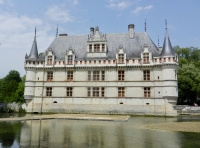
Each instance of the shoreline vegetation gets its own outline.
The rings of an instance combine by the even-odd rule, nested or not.
[[[160,130],[176,132],[190,132],[199,133],[200,131],[200,122],[172,122],[168,123],[164,123],[158,124],[147,125],[142,128],[153,130]]]

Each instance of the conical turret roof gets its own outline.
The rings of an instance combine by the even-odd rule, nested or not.
[[[30,53],[28,59],[37,59],[38,57],[38,51],[37,46],[36,37],[35,35],[34,39]]]
[[[174,56],[174,54],[171,43],[169,37],[167,30],[165,36],[165,37],[162,50],[161,55],[162,56]]]

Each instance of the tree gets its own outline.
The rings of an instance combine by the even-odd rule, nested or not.
[[[178,54],[179,59],[178,78],[178,87],[179,93],[178,104],[184,104],[184,102],[188,102],[191,104],[192,104],[197,101],[197,96],[200,96],[200,49],[198,48],[192,47],[180,48],[179,46],[175,46],[174,48],[173,46],[174,51]]]

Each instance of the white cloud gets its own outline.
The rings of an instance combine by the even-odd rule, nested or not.
[[[68,22],[73,22],[73,18],[69,13],[69,11],[64,9],[63,6],[53,6],[49,8],[45,14],[49,17],[48,18],[54,21],[59,22],[65,23]]]
[[[124,1],[112,0],[107,1],[109,2],[108,6],[107,4],[106,7],[111,8],[120,9],[124,9],[130,6],[131,6],[132,3],[129,1]]]
[[[153,5],[149,5],[149,6],[144,7],[144,10],[149,10],[153,8]]]
[[[43,22],[40,18],[34,18],[22,15],[15,13],[1,12],[0,15],[0,44],[1,42],[0,49],[0,63],[5,63],[1,65],[1,69],[0,78],[1,78],[7,75],[10,70],[15,70],[19,71],[22,76],[25,74],[24,65],[24,58],[26,53],[29,54],[32,44],[34,36],[34,31],[35,25],[37,28],[37,36],[38,48],[39,52],[41,52],[45,51],[52,41],[55,36],[52,36],[48,35],[48,31],[52,28],[47,24]]]
[[[74,0],[73,3],[73,5],[78,5],[79,3],[79,1],[78,0]]]
[[[4,0],[0,0],[0,4],[3,4],[4,2]]]
[[[148,5],[150,6],[142,7],[138,7],[134,10],[131,12],[136,15],[140,13],[141,11],[145,11],[146,12],[153,8],[153,5]]]

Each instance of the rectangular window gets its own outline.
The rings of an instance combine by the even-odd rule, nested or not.
[[[53,79],[53,72],[52,71],[48,71],[47,74],[47,81],[52,81]]]
[[[118,71],[118,80],[120,81],[124,81],[124,71]]]
[[[73,81],[73,71],[68,71],[67,74],[67,81]]]
[[[155,59],[154,60],[157,64],[157,59]]]
[[[100,50],[100,44],[94,44],[94,52],[99,52]]]
[[[143,53],[143,59],[144,63],[149,63],[149,53]]]
[[[110,60],[108,60],[108,64],[112,63],[110,61]]]
[[[94,87],[93,90],[93,97],[99,97],[99,88],[98,87]]]
[[[101,60],[99,60],[99,64],[101,64]]]
[[[46,96],[52,96],[52,87],[46,87]]]
[[[129,62],[129,60],[126,60],[127,65]]]
[[[118,87],[118,97],[124,97],[125,95],[125,88],[123,87]]]
[[[101,87],[101,97],[104,97],[105,95],[105,91],[104,87]]]
[[[135,60],[132,60],[132,63],[135,63]]]
[[[89,52],[92,52],[92,45],[89,45]]]
[[[91,95],[91,88],[89,86],[88,89],[87,94],[89,98]]]
[[[150,70],[145,70],[144,69],[143,74],[144,81],[149,81],[150,79]]]
[[[115,60],[113,60],[113,64],[115,64]]]
[[[52,65],[52,56],[48,56],[47,60],[47,64],[50,65]]]
[[[101,80],[103,80],[104,82],[105,78],[105,71],[102,71],[101,74]]]
[[[88,71],[88,80],[91,81],[91,71]]]
[[[171,58],[168,58],[169,63],[171,60]]]
[[[93,80],[99,80],[99,71],[93,71]]]
[[[106,51],[105,50],[105,44],[102,44],[102,52]]]
[[[72,97],[72,87],[67,87],[66,92],[67,97]]]
[[[104,60],[103,63],[106,64],[106,60]]]
[[[151,95],[150,87],[144,87],[144,97],[149,98]]]
[[[123,64],[124,62],[124,54],[119,54],[118,57],[118,63]]]
[[[71,65],[73,64],[73,55],[68,55],[68,64]]]
[[[94,60],[94,64],[96,64],[96,60]]]
[[[164,58],[164,62],[166,62],[166,58]]]

